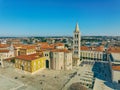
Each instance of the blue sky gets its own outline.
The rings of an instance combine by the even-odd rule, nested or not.
[[[115,35],[113,36],[119,35],[120,37],[120,0],[0,0],[0,36],[44,36],[63,35],[72,35],[75,28],[76,23],[78,21],[82,36],[83,35],[108,35],[106,36]]]

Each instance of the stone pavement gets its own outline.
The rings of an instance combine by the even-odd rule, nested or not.
[[[22,84],[22,83],[12,79],[6,77],[2,75],[0,75],[0,88],[1,86],[0,90],[16,90],[16,89],[24,86],[24,84]]]
[[[3,90],[13,90],[11,89],[16,90],[61,90],[61,89],[64,85],[69,79],[71,74],[75,72],[75,70],[63,71],[59,71],[46,69],[42,71],[38,72],[37,73],[33,75],[26,73],[23,72],[19,70],[17,70],[12,66],[7,66],[9,67],[1,68],[0,66],[0,76],[1,74],[0,82],[1,88],[4,88]],[[8,79],[4,81],[4,79],[5,78],[9,78],[11,80],[8,80]],[[18,82],[22,82],[18,84],[19,83],[15,83]],[[6,86],[8,87],[10,88],[6,88]],[[4,85],[1,84],[4,83]],[[1,76],[4,76],[4,78],[3,77]],[[15,82],[13,82],[14,80]],[[7,86],[8,85],[10,86]],[[1,90],[3,89],[0,89]]]
[[[85,71],[89,71],[90,70],[91,72],[92,65],[84,65],[79,67],[78,67],[76,72],[77,72],[75,76],[72,78],[71,79],[62,89],[63,90],[68,90],[68,89],[72,83],[80,82],[81,75],[82,77]]]

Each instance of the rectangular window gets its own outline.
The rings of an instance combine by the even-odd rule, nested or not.
[[[120,80],[118,80],[118,84],[120,84]]]
[[[28,66],[30,66],[30,62],[28,62]]]
[[[36,65],[36,62],[34,62],[34,65]]]
[[[27,65],[27,62],[24,62],[25,65]]]
[[[78,49],[78,46],[76,46],[76,49]]]
[[[16,63],[18,63],[18,60],[16,60]]]
[[[73,42],[76,44],[76,41]]]
[[[76,54],[78,54],[78,51],[76,51]]]
[[[38,64],[40,64],[40,61],[38,61]]]
[[[76,46],[74,46],[74,49],[76,49]]]

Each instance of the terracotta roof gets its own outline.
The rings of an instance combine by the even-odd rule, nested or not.
[[[104,51],[104,47],[102,46],[95,47],[93,46],[89,47],[85,46],[81,46],[81,50],[86,51],[102,51],[100,52]]]
[[[64,44],[62,43],[49,44],[46,42],[41,42],[33,45],[29,45],[19,44],[14,44],[14,48],[27,49],[36,49],[37,46],[39,46],[41,50],[50,50],[55,49],[55,46],[64,46]]]
[[[100,47],[96,47],[95,50],[96,51],[104,51],[104,46],[98,46]]]
[[[43,56],[37,53],[34,54],[28,55],[21,55],[16,57],[17,59],[26,60],[34,60],[39,58]]]
[[[62,43],[55,43],[55,46],[64,46],[64,44]]]
[[[90,48],[86,46],[81,46],[81,50],[85,50],[86,51],[90,50]]]
[[[24,45],[20,48],[23,49],[35,49],[37,47],[34,45]]]
[[[8,50],[0,50],[0,53],[8,53],[10,51]]]
[[[72,51],[65,49],[53,49],[55,50],[51,50],[51,52],[64,52],[68,53]]]
[[[30,45],[18,44],[14,44],[14,46],[13,44],[14,48],[27,49],[35,49],[36,47],[36,45]]]
[[[49,47],[49,48],[54,49],[55,47],[55,45],[54,44],[50,44]]]
[[[112,69],[118,71],[120,71],[120,65],[118,66],[112,66]]]
[[[109,47],[108,50],[109,53],[120,53],[120,47]]]
[[[49,44],[46,42],[41,42],[37,44],[41,46],[40,47],[41,49],[45,49],[49,48]]]
[[[48,44],[48,42],[38,42],[40,43],[36,43],[39,44]]]
[[[6,44],[0,44],[0,48],[6,48],[10,46]]]

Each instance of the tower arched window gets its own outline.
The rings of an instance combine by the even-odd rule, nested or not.
[[[76,40],[75,43],[76,45]]]
[[[76,35],[75,33],[75,37],[76,39]]]
[[[78,35],[77,33],[77,37],[78,39]]]
[[[78,40],[77,39],[76,44],[78,44]]]

